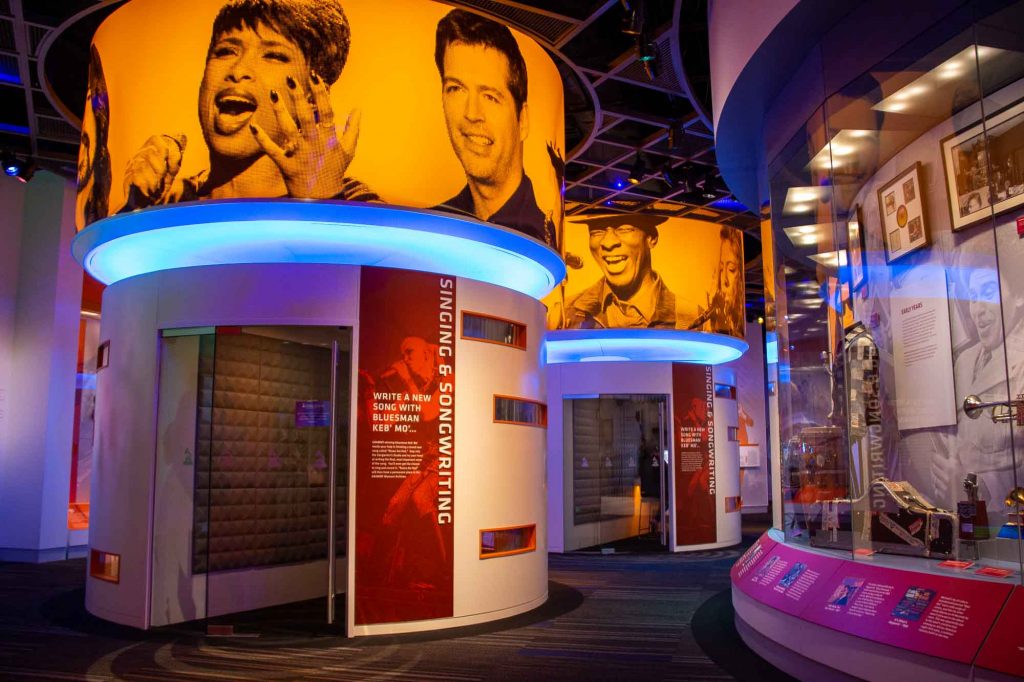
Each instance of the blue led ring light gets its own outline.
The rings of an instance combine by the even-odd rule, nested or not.
[[[541,300],[565,277],[565,266],[558,254],[542,242],[505,227],[434,211],[354,202],[255,199],[190,202],[113,216],[96,222],[77,235],[72,244],[73,255],[93,277],[106,284],[142,274],[178,268],[227,264],[298,263],[364,265],[449,274],[501,286]]]
[[[547,364],[601,361],[680,362],[713,365],[725,363],[739,358],[749,347],[744,340],[721,334],[696,331],[645,328],[641,329],[606,329],[549,331],[545,337],[545,355]]]

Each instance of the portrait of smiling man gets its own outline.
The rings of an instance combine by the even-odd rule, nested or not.
[[[658,243],[658,225],[665,221],[665,217],[649,214],[616,214],[581,218],[589,232],[589,248],[592,256],[603,272],[602,278],[567,302],[563,324],[565,328],[676,328],[679,324],[676,298],[652,267],[651,253]]]
[[[526,64],[515,38],[507,27],[471,12],[455,9],[441,19],[436,30],[435,62],[441,78],[443,108],[449,139],[466,175],[467,184],[458,194],[435,208],[471,214],[479,219],[512,228],[550,244],[554,243],[554,227],[537,205],[531,180],[523,170],[523,146],[529,134]]]
[[[198,97],[198,119],[209,153],[209,168],[189,178],[178,177],[188,142],[183,134],[164,134],[151,136],[129,162],[125,175],[126,210],[174,202],[210,198],[264,197],[331,198],[366,201],[379,199],[366,185],[344,175],[354,156],[359,132],[358,112],[353,112],[341,123],[335,121],[329,89],[344,69],[350,46],[350,28],[344,12],[337,0],[230,0],[221,7],[215,19]]]

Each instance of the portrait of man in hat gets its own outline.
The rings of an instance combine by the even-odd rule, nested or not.
[[[651,253],[658,243],[658,225],[666,221],[665,217],[648,214],[616,214],[581,218],[588,230],[591,255],[602,271],[603,277],[566,302],[561,327],[566,328],[676,328],[682,326],[676,298],[652,267]]]

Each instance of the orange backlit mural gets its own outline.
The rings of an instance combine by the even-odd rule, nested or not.
[[[244,197],[369,201],[467,214],[518,230],[556,246],[562,217],[561,179],[564,162],[564,132],[561,81],[551,57],[531,39],[481,15],[426,0],[252,0],[131,0],[102,23],[94,37],[79,164],[78,228],[111,214],[186,201]]]
[[[564,239],[568,276],[561,290],[557,289],[547,298],[549,328],[671,328],[717,332],[743,339],[745,332],[745,311],[744,266],[742,234],[737,230],[717,224],[682,218],[671,218],[648,214],[607,214],[571,218],[566,221]]]

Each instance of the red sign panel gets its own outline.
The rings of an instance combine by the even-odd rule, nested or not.
[[[355,508],[356,540],[355,563],[355,624],[360,625],[440,618],[453,616],[453,586],[454,454],[455,278],[444,275],[363,267],[361,276]]]
[[[979,666],[1013,675],[1021,675],[1024,670],[1024,588],[1017,586],[1013,591],[984,644],[975,662]]]
[[[714,386],[711,366],[675,363],[673,367],[673,428],[675,447],[675,495],[676,545],[688,545],[714,543],[717,539],[714,421]]]

